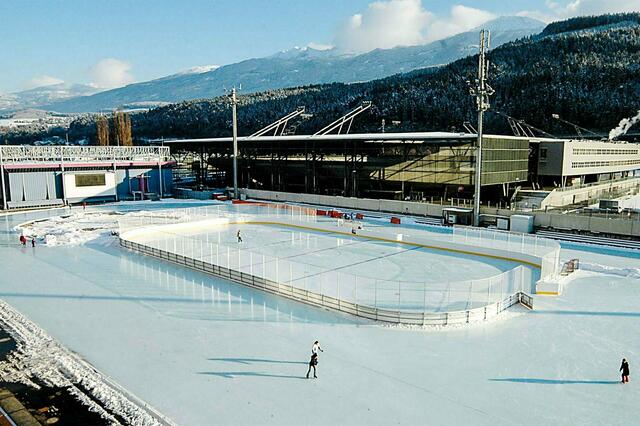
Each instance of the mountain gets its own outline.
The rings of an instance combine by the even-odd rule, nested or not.
[[[19,92],[4,95],[0,94],[0,111],[12,111],[37,107],[55,102],[66,100],[66,99],[92,95],[100,90],[91,86],[79,84],[60,83],[57,84],[39,87]]]
[[[559,113],[562,118],[605,135],[621,118],[634,116],[640,107],[640,14],[623,15],[608,15],[554,23],[551,31],[502,45],[490,52],[489,82],[496,92],[491,98],[491,108],[485,116],[486,132],[510,134],[510,128],[505,119],[495,113],[501,111],[535,126],[560,137],[574,132],[552,117]],[[350,84],[338,83],[274,90],[239,96],[238,120],[241,135],[247,135],[304,104],[312,116],[298,123],[296,133],[309,135],[366,100],[372,101],[373,107],[355,120],[352,132],[379,131],[381,120],[386,119],[388,131],[425,131],[460,130],[463,121],[476,122],[476,108],[474,100],[469,94],[466,82],[474,79],[477,72],[477,55],[455,61],[445,66],[422,69],[367,82]],[[226,96],[211,99],[183,101],[132,115],[133,133],[137,140],[158,137],[206,137],[229,136],[231,132],[230,108]],[[95,117],[87,115],[73,121],[68,129],[51,129],[48,133],[20,132],[8,133],[3,137],[10,143],[28,143],[39,138],[69,134],[70,139],[95,138]]]
[[[191,99],[210,98],[222,95],[226,89],[240,85],[245,94],[288,87],[337,82],[349,83],[367,81],[422,68],[442,65],[474,53],[478,42],[478,31],[474,30],[424,45],[386,49],[379,49],[359,55],[342,54],[334,49],[322,50],[307,48],[297,48],[263,58],[251,59],[199,73],[178,74],[146,82],[138,83],[88,96],[49,103],[41,108],[62,112],[87,112],[118,107],[122,105],[141,102],[174,102]],[[540,32],[544,27],[543,22],[523,17],[502,17],[487,23],[483,27],[492,30],[492,45],[496,47],[504,43]]]

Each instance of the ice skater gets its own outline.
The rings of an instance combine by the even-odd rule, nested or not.
[[[26,246],[27,239],[26,238],[24,235],[20,235],[19,240],[21,245]]]
[[[34,237],[32,237],[31,241],[31,245],[34,249],[36,245],[36,241]]]
[[[238,243],[242,243],[242,239],[240,230],[238,230],[237,233],[237,241]]]
[[[312,347],[312,351],[311,358],[309,362],[309,366],[306,377],[308,378],[312,368],[313,368],[314,374],[313,378],[317,378],[316,371],[316,367],[318,363],[318,352],[323,352],[322,348],[320,346],[319,341],[315,341]]]
[[[313,353],[309,362],[309,365],[306,377],[308,379],[312,368],[313,368],[314,378],[317,378],[316,371],[316,367],[318,363],[318,355],[315,353]]]
[[[629,369],[629,365],[625,358],[624,360],[623,358],[621,366],[619,370],[620,371],[622,372],[622,383],[628,383],[629,381],[630,370]]]

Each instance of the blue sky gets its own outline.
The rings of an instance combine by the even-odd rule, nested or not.
[[[309,44],[334,45],[345,50],[358,51],[400,44],[418,44],[464,30],[494,16],[518,14],[549,20],[577,14],[631,8],[640,9],[640,0],[569,0],[550,3],[540,0],[497,0],[452,2],[444,0],[224,0],[111,0],[107,1],[69,0],[1,0],[0,5],[0,39],[2,43],[0,50],[0,92],[12,92],[58,81],[92,84],[105,88],[161,77],[196,66],[233,63],[246,58],[265,56],[295,46],[305,46]]]

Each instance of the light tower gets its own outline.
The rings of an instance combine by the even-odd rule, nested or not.
[[[478,76],[473,85],[469,82],[470,88],[470,94],[476,98],[478,117],[477,142],[475,172],[474,205],[474,226],[480,226],[481,180],[483,124],[483,114],[490,108],[489,97],[495,92],[488,83],[488,70],[489,64],[486,58],[486,51],[490,45],[490,31],[481,29],[479,41],[479,53]]]
[[[233,179],[234,199],[238,199],[238,183],[237,160],[238,152],[237,129],[237,103],[236,88],[234,87],[231,91],[232,112],[233,134]]]

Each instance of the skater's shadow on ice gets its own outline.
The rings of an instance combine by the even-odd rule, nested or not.
[[[273,360],[269,359],[241,358],[209,358],[208,361],[217,361],[230,362],[248,365],[256,363],[266,363],[289,364],[296,364],[307,365],[309,362],[299,361]]]
[[[231,379],[239,377],[256,377],[273,378],[296,379],[300,379],[304,380],[306,378],[302,376],[284,375],[272,374],[256,372],[200,372],[197,374],[206,375],[210,375],[225,378]]]
[[[524,378],[504,378],[500,379],[489,379],[490,381],[503,382],[525,383],[540,384],[585,384],[604,385],[608,385],[620,383],[620,381],[607,381],[575,380],[553,379],[546,379]]]

